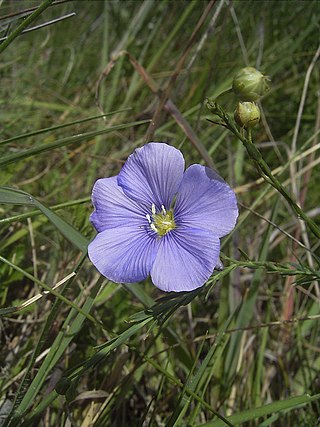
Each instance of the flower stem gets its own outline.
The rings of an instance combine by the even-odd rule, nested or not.
[[[320,230],[316,223],[309,217],[304,212],[300,207],[293,199],[289,192],[287,190],[273,174],[267,163],[264,160],[260,151],[254,144],[252,141],[251,129],[249,127],[247,134],[247,138],[242,134],[232,122],[227,114],[224,113],[222,117],[221,117],[225,122],[227,126],[241,141],[245,147],[247,151],[249,156],[254,162],[256,166],[258,171],[265,181],[272,185],[288,202],[294,212],[298,218],[306,222],[312,233],[318,238],[320,238]]]

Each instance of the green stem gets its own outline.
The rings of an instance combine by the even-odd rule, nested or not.
[[[222,118],[225,122],[228,128],[241,140],[245,147],[248,153],[251,158],[255,163],[260,174],[264,179],[264,180],[270,184],[287,200],[294,212],[298,218],[304,220],[310,229],[313,234],[318,238],[320,238],[320,229],[312,219],[306,215],[302,209],[299,206],[293,199],[289,192],[285,189],[278,179],[273,175],[271,170],[268,165],[263,158],[261,153],[252,141],[251,130],[249,127],[248,132],[248,136],[247,138],[239,132],[235,126],[230,120],[229,116],[223,114]]]
[[[50,6],[53,1],[54,0],[45,0],[34,12],[25,19],[22,22],[0,46],[0,53],[2,53],[11,43],[16,37],[20,35],[23,30],[41,14],[46,8]]]

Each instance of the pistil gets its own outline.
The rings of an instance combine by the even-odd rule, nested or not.
[[[151,211],[153,215],[146,214],[146,218],[149,224],[151,229],[154,231],[161,237],[168,233],[170,231],[176,228],[176,225],[174,219],[173,211],[171,210],[167,211],[163,204],[161,207],[161,211],[157,213],[155,204],[152,204]]]

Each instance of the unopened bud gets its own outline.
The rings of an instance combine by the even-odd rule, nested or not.
[[[266,94],[269,90],[269,86],[267,82],[268,77],[264,75],[259,71],[253,67],[245,67],[238,72],[235,76],[233,80],[232,89],[235,94],[239,99],[241,101],[257,101],[261,97]]]
[[[212,100],[211,100],[208,98],[206,98],[205,104],[208,109],[214,114],[218,113],[220,108],[216,101]]]
[[[260,110],[258,106],[254,103],[252,102],[239,102],[237,107],[234,113],[234,117],[236,122],[240,127],[249,128],[255,126],[260,120]]]

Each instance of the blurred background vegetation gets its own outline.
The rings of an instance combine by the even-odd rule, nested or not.
[[[0,197],[0,284],[1,318],[0,426],[232,426],[316,426],[319,415],[320,358],[319,323],[319,242],[294,215],[288,203],[268,184],[263,182],[240,141],[225,128],[207,121],[216,119],[205,107],[206,96],[213,99],[230,87],[234,74],[245,65],[255,66],[271,78],[271,90],[262,101],[262,121],[252,134],[267,163],[309,216],[320,224],[318,133],[320,125],[319,80],[319,1],[110,1],[49,1],[0,1],[1,37],[10,37],[40,5],[48,4],[28,28],[48,24],[0,46],[1,63],[0,110],[0,185],[25,192],[37,199],[4,189]],[[188,164],[210,162],[237,193],[241,213],[235,231],[222,241],[224,271],[213,275],[205,287],[189,294],[163,294],[148,281],[128,286],[111,283],[101,277],[85,256],[85,243],[95,235],[88,218],[91,212],[90,193],[95,179],[115,175],[134,148],[144,143],[150,121],[183,53],[187,53],[168,96],[178,110],[163,109],[152,140],[167,142],[182,150]],[[54,291],[23,309],[14,309],[65,278],[65,282]],[[237,102],[231,93],[219,97],[219,103],[232,115]],[[147,77],[142,79],[142,66]]]

